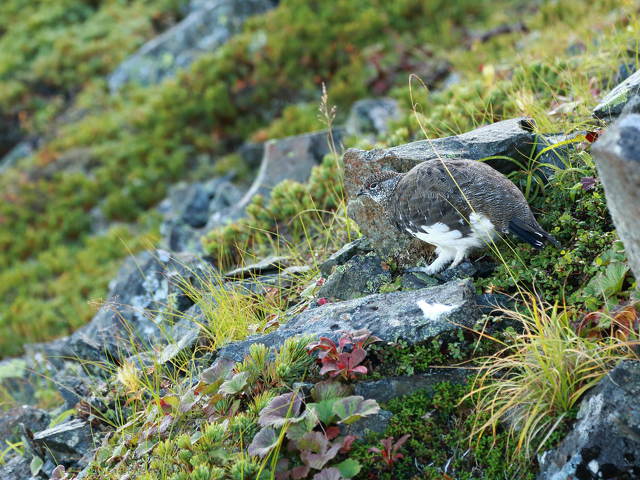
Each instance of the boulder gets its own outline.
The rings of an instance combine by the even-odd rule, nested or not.
[[[440,158],[464,158],[477,160],[493,156],[504,156],[523,161],[537,142],[537,137],[533,132],[534,124],[531,119],[523,117],[491,124],[460,135],[432,140],[423,140],[391,148],[367,151],[351,149],[344,154],[345,176],[345,189],[349,199],[348,208],[349,216],[355,220],[362,232],[372,243],[377,253],[385,259],[392,260],[400,266],[413,265],[427,258],[431,250],[425,243],[398,231],[390,222],[379,205],[368,197],[357,198],[356,195],[367,177],[384,169],[406,172],[423,161]],[[506,172],[513,170],[514,164],[506,160],[494,160],[487,162],[499,170]]]
[[[358,254],[364,254],[369,253],[372,249],[364,236],[346,244],[341,248],[335,252],[326,260],[319,267],[321,275],[326,278],[331,274],[336,266],[343,265],[354,256]]]
[[[0,414],[0,448],[4,449],[8,442],[18,442],[20,438],[19,424],[23,424],[29,431],[39,431],[45,429],[49,425],[50,417],[46,411],[30,406],[26,405],[14,408]]]
[[[462,158],[478,160],[494,156],[505,156],[520,160],[526,159],[537,138],[533,131],[535,124],[531,118],[521,117],[487,125],[459,135],[430,140],[422,140],[386,149],[376,149],[369,151],[350,149],[344,154],[345,170],[345,188],[349,197],[353,197],[361,187],[365,177],[383,169],[390,169],[400,172],[406,172],[419,163],[428,160],[440,158]],[[506,172],[514,170],[516,166],[505,160],[488,161],[488,163],[499,170]]]
[[[261,165],[257,175],[248,191],[233,207],[219,212],[211,217],[206,227],[208,231],[244,216],[245,209],[255,195],[259,195],[268,198],[273,187],[285,180],[304,182],[309,178],[312,168],[320,163],[325,155],[330,152],[327,136],[327,130],[306,134],[271,140],[265,144]],[[337,128],[332,131],[336,144],[340,144],[344,132],[342,128]]]
[[[288,265],[292,258],[285,256],[270,256],[255,263],[243,266],[232,270],[225,273],[225,277],[230,278],[248,278],[270,273],[275,273],[281,271]]]
[[[10,458],[4,464],[0,465],[0,477],[4,480],[39,480],[31,476],[30,465],[30,461],[21,456],[15,456]]]
[[[0,360],[0,390],[7,392],[16,403],[21,404],[30,404],[34,402],[34,397],[35,391],[28,366],[28,362],[23,358],[10,358],[12,359]]]
[[[543,453],[540,458],[540,473],[537,480],[587,480],[606,479],[629,480],[640,478],[640,402],[640,362],[627,360],[622,362],[600,381],[581,403],[576,422],[572,430],[556,449]]]
[[[573,140],[577,137],[585,134],[585,132],[574,132],[570,134],[544,134],[538,135],[538,142],[536,146],[535,156],[540,164],[547,164],[560,169],[566,168],[569,155],[575,151],[577,143],[563,143]],[[552,168],[544,166],[541,171],[543,180],[545,180],[553,174]]]
[[[640,71],[636,71],[612,89],[600,102],[593,110],[594,117],[607,121],[611,121],[620,115],[626,105],[633,96],[640,93]]]
[[[33,439],[34,443],[42,449],[50,457],[54,464],[62,464],[66,466],[74,466],[93,448],[94,442],[90,425],[87,422],[77,419],[67,421],[52,428],[34,434]]]
[[[392,277],[389,266],[384,263],[381,258],[374,254],[369,254],[365,256],[359,255],[353,257],[343,265],[335,267],[333,273],[327,278],[325,283],[319,290],[317,296],[343,300],[350,300],[374,293],[378,293],[383,285],[392,282]]]
[[[625,247],[625,252],[631,268],[636,279],[640,280],[640,219],[640,113],[630,113],[622,117],[600,137],[598,141],[593,144],[592,149],[600,179],[603,184],[609,210],[617,232]],[[640,102],[635,99],[629,103],[629,107],[639,107]]]
[[[375,138],[386,133],[390,122],[399,118],[400,112],[397,100],[387,98],[374,98],[370,99],[365,99],[355,102],[351,108],[346,125],[346,134],[360,137],[367,136],[371,136]]]
[[[393,415],[392,412],[385,410],[381,410],[376,414],[365,417],[349,425],[342,425],[341,432],[346,435],[353,435],[358,438],[364,438],[368,433],[377,434],[381,434],[385,432]]]
[[[445,332],[455,331],[463,326],[472,326],[479,317],[475,304],[475,290],[471,280],[462,280],[414,291],[372,295],[352,300],[336,303],[329,303],[316,308],[309,309],[292,318],[276,330],[264,335],[254,335],[243,341],[231,343],[221,348],[218,355],[220,359],[242,360],[253,343],[262,343],[270,347],[279,348],[287,338],[295,336],[325,336],[336,340],[342,332],[366,329],[386,342],[396,342],[402,339],[410,344],[425,342]]]
[[[207,321],[203,313],[198,305],[194,305],[185,312],[184,317],[171,327],[169,335],[171,342],[163,348],[158,358],[158,363],[164,364],[184,359],[186,354],[191,353],[197,345],[200,339],[202,326],[206,325]]]
[[[181,279],[197,284],[199,279],[211,274],[211,266],[199,257],[186,254],[171,255],[162,249],[141,253],[128,259],[110,285],[110,291],[108,299],[89,323],[68,337],[47,343],[26,346],[27,353],[33,355],[41,353],[53,360],[73,359],[88,360],[122,359],[153,346],[162,345],[171,341],[165,331],[174,323],[175,315],[186,311],[193,303],[178,286]]]
[[[213,51],[228,40],[231,36],[238,32],[248,17],[267,11],[277,4],[277,0],[204,0],[191,3],[190,12],[181,22],[145,44],[135,53],[122,62],[108,78],[108,84],[111,91],[116,92],[127,83],[132,82],[144,85],[152,85],[172,76],[189,65],[202,54]]]
[[[235,205],[242,196],[241,191],[226,178],[217,178],[206,182],[188,183],[181,183],[171,188],[168,197],[159,204],[159,210],[164,216],[164,220],[161,226],[161,232],[164,246],[174,252],[187,252],[200,253],[202,249],[200,242],[200,238],[211,215]]]

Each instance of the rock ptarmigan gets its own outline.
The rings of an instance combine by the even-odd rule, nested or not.
[[[420,163],[404,174],[385,170],[366,179],[358,196],[368,196],[383,207],[392,222],[398,229],[435,246],[436,259],[426,268],[414,269],[430,274],[440,272],[448,263],[452,269],[466,258],[471,251],[488,245],[501,234],[511,233],[538,249],[543,247],[545,240],[559,247],[558,242],[538,224],[523,194],[509,179],[488,165],[480,161],[460,159],[435,159]]]

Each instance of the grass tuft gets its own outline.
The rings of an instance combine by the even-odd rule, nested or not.
[[[471,436],[479,440],[488,433],[496,437],[499,424],[506,424],[510,439],[516,442],[515,454],[531,457],[545,447],[553,435],[574,412],[584,393],[592,387],[623,357],[637,358],[634,348],[638,342],[622,341],[616,338],[600,339],[584,338],[577,334],[572,326],[576,311],[563,306],[545,304],[538,298],[531,296],[528,303],[519,310],[504,310],[504,314],[522,326],[522,331],[506,342],[498,341],[504,346],[500,351],[481,360],[480,371],[474,381],[473,387],[467,395],[475,400],[476,417]]]

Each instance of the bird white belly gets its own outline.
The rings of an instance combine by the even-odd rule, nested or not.
[[[467,249],[480,247],[494,239],[496,235],[496,231],[493,224],[486,216],[474,212],[470,216],[470,220],[471,234],[464,237],[461,231],[451,227],[441,222],[437,222],[431,225],[424,225],[415,230],[407,228],[408,233],[425,242],[441,248],[450,249]]]
[[[409,228],[405,229],[412,235],[425,242],[436,246],[437,260],[428,268],[435,272],[443,265],[450,262],[455,266],[467,256],[471,250],[481,247],[492,241],[497,233],[492,222],[486,216],[474,212],[470,216],[470,223],[471,233],[464,236],[461,231],[450,227],[442,222],[437,222],[431,225],[424,225],[415,230]]]

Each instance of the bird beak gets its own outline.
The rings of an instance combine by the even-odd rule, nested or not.
[[[356,196],[359,197],[365,195],[365,193],[366,193],[364,189],[359,190]]]

